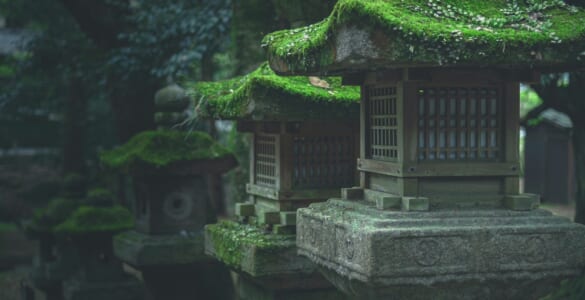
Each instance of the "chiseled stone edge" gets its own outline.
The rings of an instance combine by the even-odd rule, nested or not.
[[[137,232],[132,230],[116,235],[113,240],[114,252],[119,259],[136,267],[187,264],[211,259],[204,254],[203,247],[203,233],[197,233],[192,236],[184,236],[179,234],[171,235],[149,235]]]
[[[585,245],[585,226],[575,224],[564,218],[554,217],[548,212],[541,210],[530,212],[515,212],[504,210],[481,211],[431,212],[380,212],[375,210],[375,205],[363,202],[331,200],[326,203],[315,204],[299,211],[297,242],[299,253],[319,265],[334,270],[339,276],[378,286],[413,284],[429,285],[444,282],[455,282],[469,280],[513,279],[526,280],[536,280],[550,277],[576,275],[585,264],[585,253],[581,250]],[[461,259],[469,261],[462,265],[441,265],[446,261],[456,262]],[[495,259],[501,262],[496,268],[490,266]],[[548,247],[548,251],[542,251],[542,247]],[[523,242],[521,246],[514,246],[519,242]],[[564,239],[558,236],[564,234]]]

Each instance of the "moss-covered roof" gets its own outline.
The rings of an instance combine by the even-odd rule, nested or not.
[[[568,5],[560,0],[485,0],[479,1],[443,0],[340,0],[329,17],[323,21],[303,28],[274,32],[264,37],[263,44],[267,49],[271,68],[282,74],[328,74],[409,66],[477,66],[511,68],[535,68],[545,70],[560,70],[569,67],[582,67],[585,56],[585,10]]]
[[[131,212],[122,206],[116,205],[117,206],[104,207],[81,206],[71,213],[67,219],[55,227],[54,230],[56,233],[75,234],[80,234],[100,232],[116,232],[133,228],[134,221]]]
[[[64,198],[54,198],[48,203],[46,207],[35,211],[33,218],[30,222],[26,224],[25,229],[27,232],[32,234],[44,232],[49,233],[53,231],[54,227],[63,222],[79,205],[78,201],[76,199]]]
[[[322,78],[296,77],[283,77],[276,75],[265,62],[258,69],[247,75],[219,82],[200,82],[193,84],[186,83],[188,93],[198,102],[197,111],[199,116],[210,118],[230,119],[265,120],[301,120],[331,118],[354,118],[358,117],[360,93],[358,87],[347,87],[341,85],[341,78],[337,77]]]
[[[100,157],[103,164],[107,167],[127,172],[145,167],[151,167],[158,168],[167,166],[173,163],[185,161],[206,160],[232,156],[230,151],[216,142],[206,133],[197,131],[187,132],[164,130],[148,131],[142,132],[136,135],[123,145],[110,151],[103,152]]]

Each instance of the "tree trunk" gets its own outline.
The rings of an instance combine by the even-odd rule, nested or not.
[[[86,170],[85,161],[85,149],[87,129],[87,113],[88,105],[86,96],[84,92],[82,80],[76,76],[69,79],[68,85],[69,92],[67,96],[66,101],[64,124],[63,164],[63,174],[76,173],[80,175],[85,175]]]
[[[577,189],[575,197],[575,222],[585,224],[585,120],[583,116],[581,119],[577,120],[573,117],[573,134],[572,138],[573,144],[575,163],[575,173]]]
[[[123,143],[139,132],[146,130],[151,130],[155,128],[154,119],[154,98],[155,92],[161,87],[153,82],[148,76],[140,76],[134,75],[132,79],[120,81],[114,80],[114,83],[110,85],[109,90],[111,90],[110,101],[116,124],[116,129],[119,142]]]

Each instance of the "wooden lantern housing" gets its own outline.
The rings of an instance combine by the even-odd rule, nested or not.
[[[255,71],[245,76],[222,82],[201,82],[190,88],[192,96],[198,100],[197,111],[200,117],[237,120],[239,131],[252,133],[250,156],[250,178],[246,188],[250,198],[249,202],[236,204],[236,214],[259,224],[278,225],[277,229],[288,228],[294,230],[297,209],[334,196],[339,196],[339,188],[357,184],[356,161],[359,144],[359,130],[358,113],[359,90],[353,87],[341,87],[341,78],[279,77],[271,71],[265,63]]]
[[[325,121],[309,120],[296,122],[240,122],[238,128],[252,133],[252,139],[250,155],[250,180],[246,187],[254,207],[255,215],[260,224],[294,225],[296,210],[317,201],[321,201],[339,194],[339,188],[356,184],[356,160],[358,149],[358,120]],[[241,204],[238,209],[239,216],[251,216],[246,210]]]
[[[500,207],[506,204],[504,200],[519,197],[519,160],[518,153],[519,99],[519,77],[507,72],[494,70],[434,69],[425,70],[404,68],[400,70],[368,73],[363,77],[361,111],[361,142],[358,169],[362,172],[361,185],[364,189],[364,199],[376,202],[385,198],[396,199],[394,206],[399,207],[404,203],[416,198],[420,204],[428,201],[430,207],[440,208],[451,207]]]

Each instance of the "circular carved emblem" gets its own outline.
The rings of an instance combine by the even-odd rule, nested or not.
[[[524,252],[526,261],[530,263],[536,263],[544,261],[546,257],[546,244],[544,240],[540,237],[536,236],[531,236],[533,237],[529,237],[525,240],[524,247]]]
[[[177,220],[182,220],[189,217],[193,209],[193,200],[187,194],[181,193],[173,193],[166,197],[163,202],[163,210],[165,215]]]
[[[414,250],[414,254],[416,262],[420,265],[425,266],[431,266],[436,264],[440,259],[442,255],[442,251],[440,243],[435,240],[431,239],[426,239],[417,243],[417,244]]]

